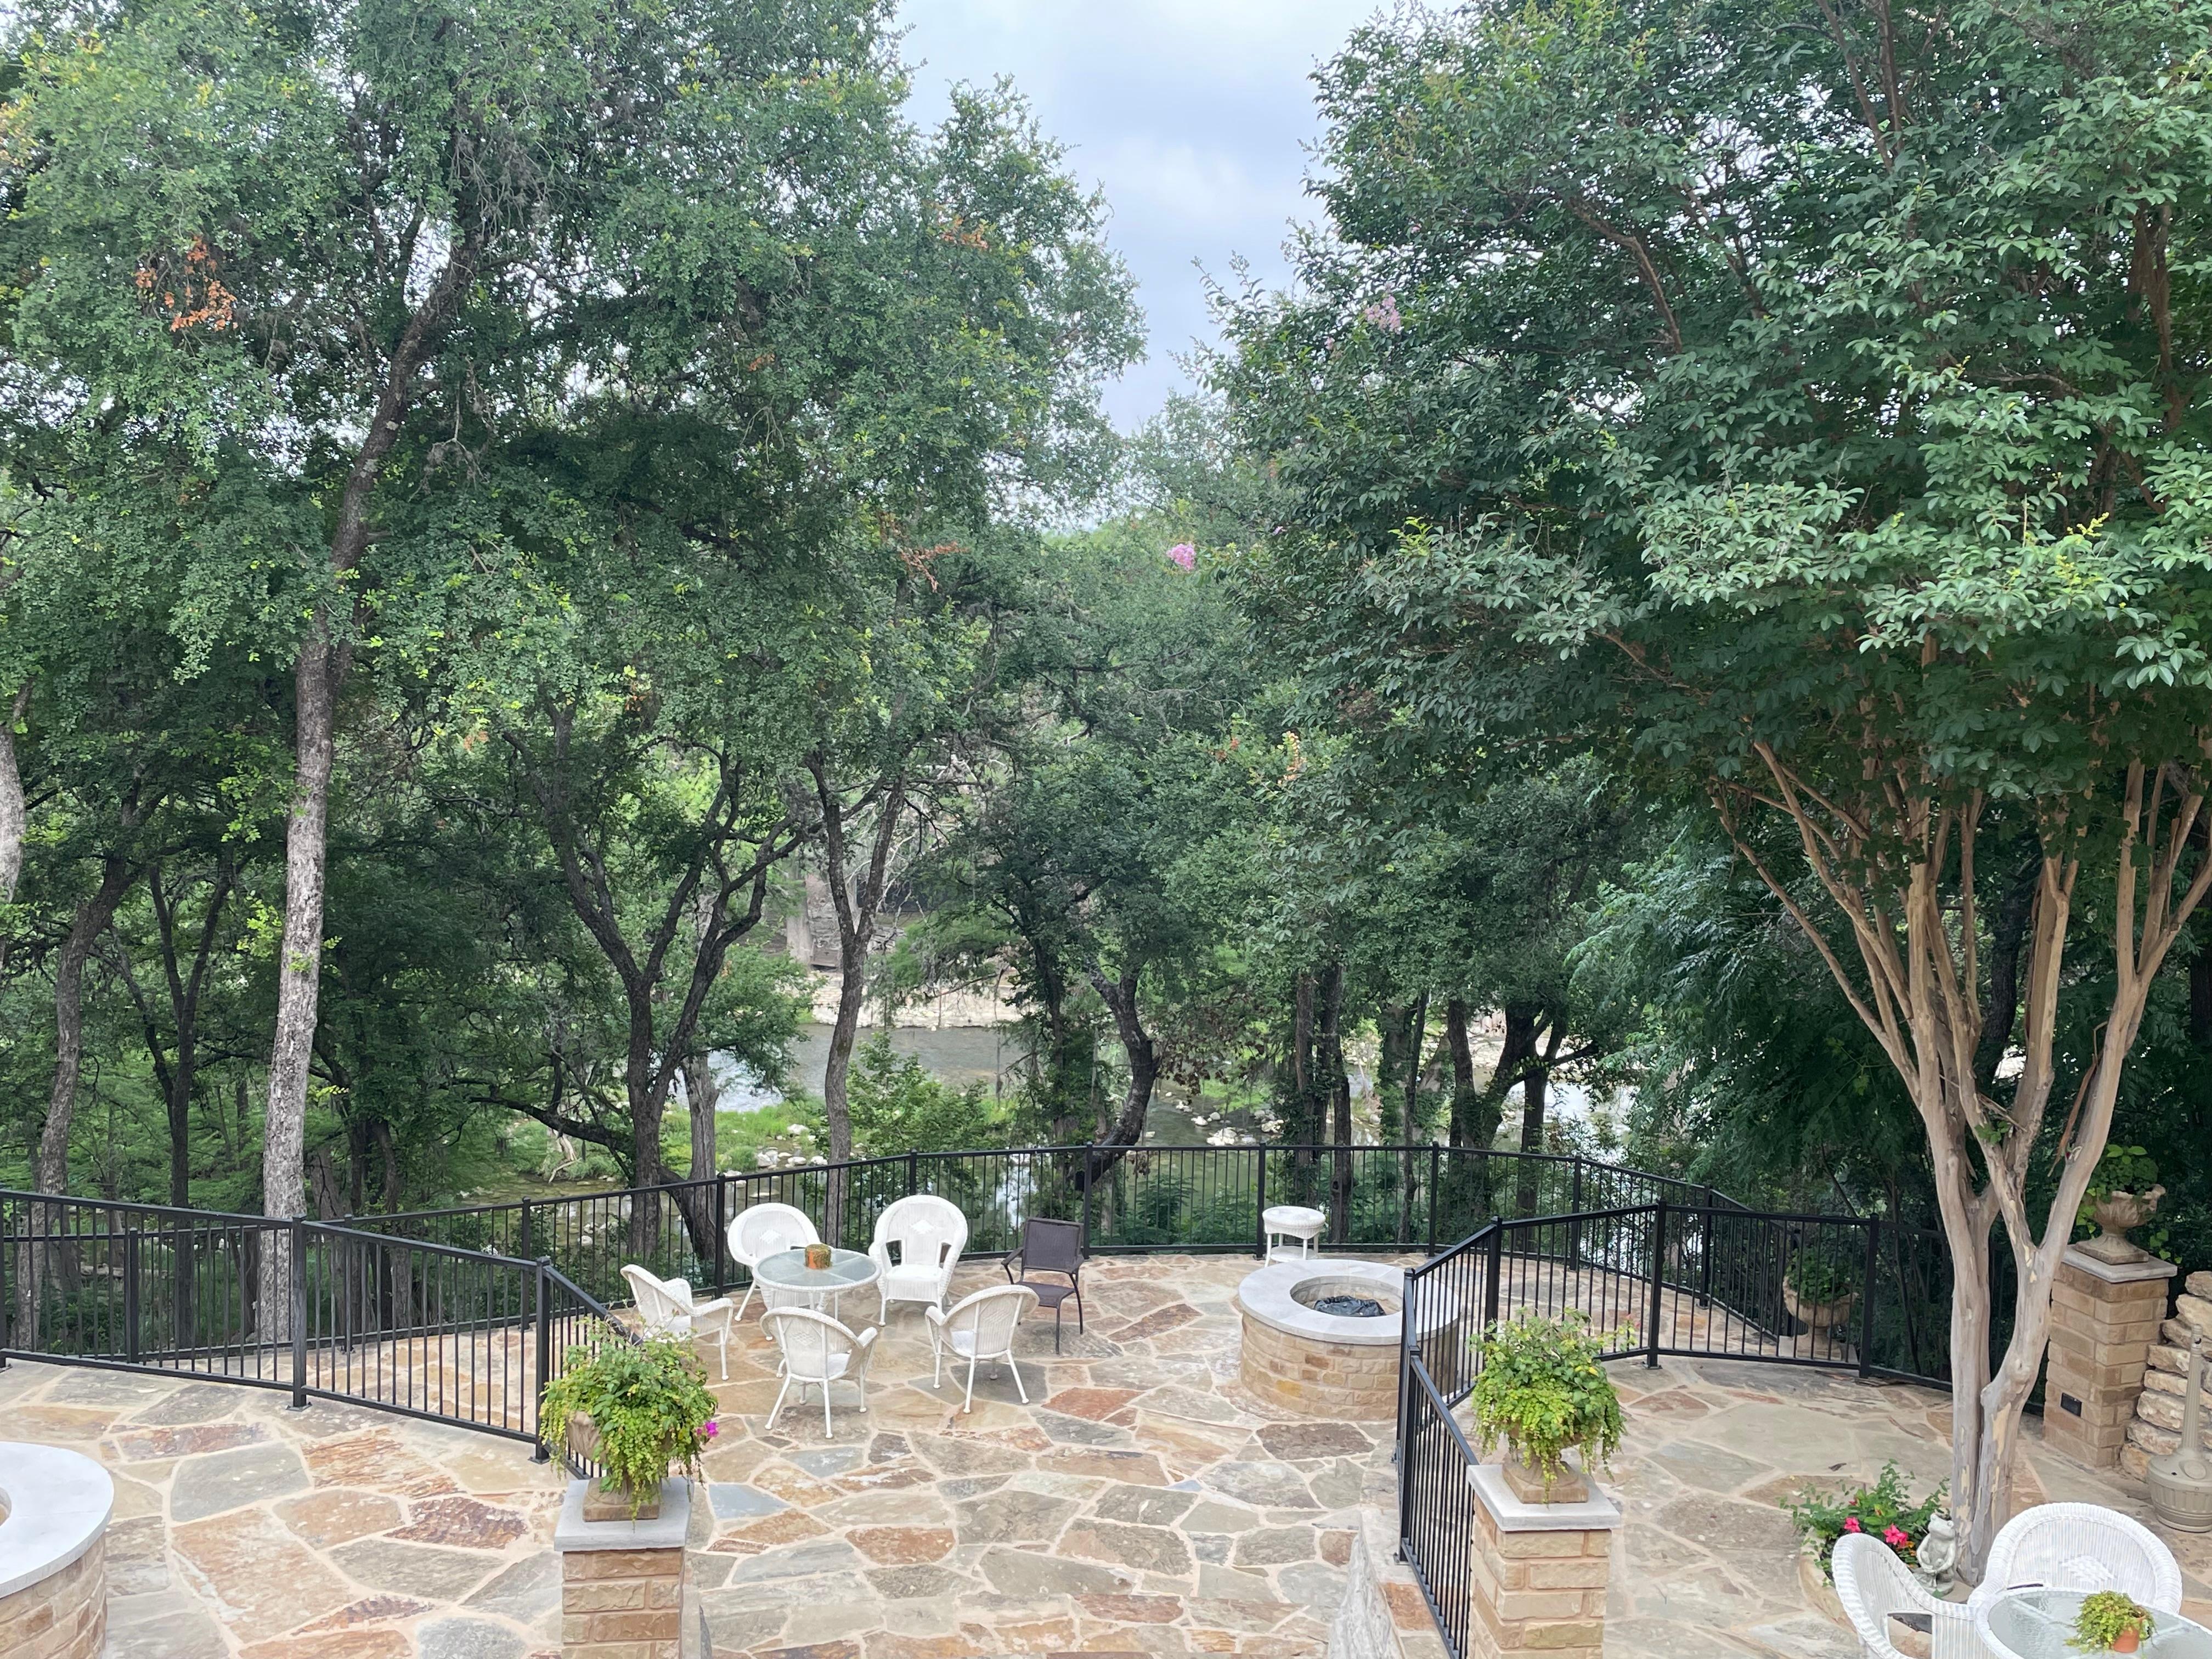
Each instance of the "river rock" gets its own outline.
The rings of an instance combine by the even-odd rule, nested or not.
[[[2212,1302],[2212,1270],[2199,1270],[2187,1274],[2185,1282],[2185,1289],[2188,1294]]]

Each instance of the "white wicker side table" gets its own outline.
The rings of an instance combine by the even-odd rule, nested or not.
[[[1327,1216],[1320,1210],[1297,1206],[1268,1206],[1263,1212],[1262,1220],[1267,1239],[1267,1258],[1274,1260],[1279,1239],[1288,1238],[1297,1241],[1299,1259],[1304,1259],[1316,1248],[1319,1236],[1327,1224]]]

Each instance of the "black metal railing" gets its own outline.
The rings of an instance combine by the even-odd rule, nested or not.
[[[1463,1659],[1468,1649],[1475,1500],[1467,1471],[1480,1460],[1454,1413],[1473,1389],[1481,1365],[1480,1334],[1521,1312],[1585,1317],[1607,1358],[1638,1358],[1654,1367],[1666,1356],[1790,1364],[1948,1388],[1950,1268],[1942,1236],[1876,1218],[1812,1213],[1761,1213],[1718,1201],[1685,1206],[1665,1197],[1653,1202],[1491,1221],[1406,1273],[1398,1437],[1400,1546],[1454,1659]],[[1993,1282],[1999,1305],[2009,1307],[2010,1257],[1992,1242]],[[2009,1338],[2009,1321],[1991,1335],[1993,1358]]]
[[[611,1312],[550,1262],[316,1223],[0,1191],[0,1358],[190,1375],[289,1391],[296,1406],[317,1397],[354,1403],[531,1443],[538,1442],[538,1400],[574,1345],[588,1346],[610,1328]]]

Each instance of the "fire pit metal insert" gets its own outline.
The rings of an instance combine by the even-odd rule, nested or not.
[[[1371,1297],[1342,1294],[1334,1294],[1318,1298],[1311,1305],[1316,1312],[1335,1316],[1371,1318],[1382,1316],[1387,1311],[1381,1303]]]

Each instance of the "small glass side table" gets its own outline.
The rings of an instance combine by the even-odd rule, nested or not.
[[[754,1278],[763,1286],[763,1300],[771,1307],[802,1306],[836,1316],[838,1299],[842,1294],[875,1283],[880,1270],[866,1254],[833,1248],[830,1267],[817,1269],[805,1266],[804,1247],[765,1255],[752,1269]]]
[[[1996,1593],[1975,1607],[1973,1619],[1977,1634],[1996,1659],[2086,1659],[2081,1650],[2070,1646],[2075,1620],[2086,1592],[2045,1588],[2025,1588]],[[2137,1650],[2142,1659],[2212,1659],[2212,1632],[2179,1613],[2153,1610],[2154,1631]]]

